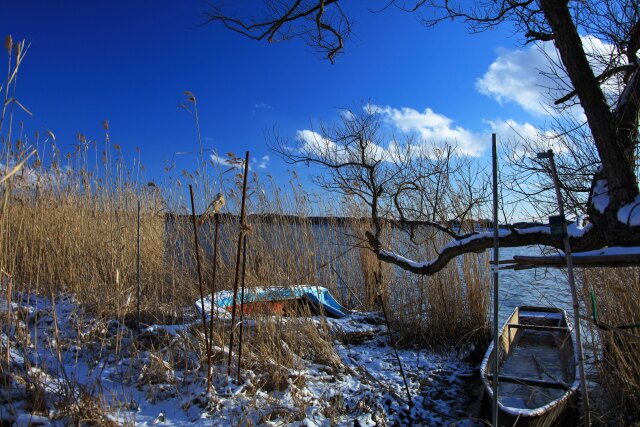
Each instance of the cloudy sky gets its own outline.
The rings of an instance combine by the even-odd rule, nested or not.
[[[0,31],[31,43],[19,80],[17,97],[34,115],[24,118],[28,132],[50,130],[55,133],[59,144],[71,150],[79,131],[91,139],[104,141],[103,120],[109,119],[112,142],[120,145],[132,159],[139,156],[149,179],[162,180],[164,166],[175,163],[175,169],[196,170],[198,143],[193,117],[178,105],[185,102],[184,90],[190,90],[197,99],[203,143],[221,163],[229,151],[242,157],[246,149],[251,152],[253,170],[285,180],[288,167],[267,148],[264,135],[276,128],[279,134],[294,139],[316,128],[319,121],[332,122],[339,119],[339,108],[361,108],[366,104],[378,105],[387,127],[396,134],[411,133],[437,143],[455,144],[461,153],[487,161],[491,132],[497,132],[500,139],[512,138],[515,133],[533,137],[536,128],[550,118],[543,87],[548,86],[537,70],[546,67],[547,60],[536,45],[523,45],[522,37],[506,27],[476,35],[469,34],[462,24],[445,22],[434,28],[423,27],[418,16],[392,9],[373,14],[362,2],[349,2],[346,12],[354,19],[353,35],[346,43],[345,52],[332,64],[299,41],[268,44],[249,40],[218,25],[203,24],[208,2],[197,0],[86,1],[40,0],[4,1],[0,15]],[[551,46],[542,48],[553,56]]]

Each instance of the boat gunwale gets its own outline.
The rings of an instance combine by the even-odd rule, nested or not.
[[[533,418],[543,416],[551,410],[568,401],[576,392],[580,385],[580,378],[578,368],[578,358],[576,350],[576,340],[573,331],[573,326],[569,320],[566,310],[560,308],[548,307],[524,306],[517,306],[506,321],[502,326],[499,333],[499,337],[502,337],[516,316],[518,321],[520,311],[547,313],[557,313],[561,314],[561,318],[566,323],[573,347],[574,371],[575,373],[574,380],[569,389],[567,390],[559,397],[542,406],[531,409],[508,406],[504,405],[498,399],[498,408],[504,413],[514,417]],[[490,399],[494,399],[492,386],[487,376],[487,368],[493,357],[494,346],[495,342],[493,340],[488,347],[480,367],[480,371],[481,379]]]

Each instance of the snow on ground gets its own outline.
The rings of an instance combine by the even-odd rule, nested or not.
[[[470,390],[477,380],[477,370],[455,354],[437,354],[422,350],[399,350],[399,356],[405,370],[413,404],[410,408],[393,349],[389,345],[386,329],[377,313],[358,313],[340,320],[312,318],[316,325],[330,329],[335,352],[339,357],[336,363],[322,363],[313,357],[296,357],[300,362],[295,369],[285,369],[286,385],[269,391],[260,378],[265,374],[258,369],[242,369],[240,385],[226,378],[226,350],[215,346],[213,391],[205,396],[205,371],[196,352],[201,334],[197,325],[159,325],[145,329],[138,334],[118,320],[99,321],[85,314],[72,297],[61,295],[54,300],[17,294],[11,308],[15,321],[4,323],[2,342],[10,345],[10,367],[1,371],[4,387],[0,388],[0,420],[20,425],[66,425],[74,419],[92,420],[97,424],[176,425],[290,425],[299,426],[448,425],[456,420],[458,425],[481,425],[470,419],[471,407],[477,402]],[[301,320],[282,318],[282,324],[287,328],[287,322]]]

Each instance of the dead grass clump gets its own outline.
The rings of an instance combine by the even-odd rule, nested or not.
[[[118,423],[109,418],[107,408],[102,395],[87,391],[82,386],[78,385],[73,387],[69,394],[58,402],[56,406],[56,418],[66,420],[67,424],[93,426],[117,427]]]
[[[342,363],[333,346],[330,337],[312,320],[304,318],[293,318],[259,317],[256,321],[256,326],[248,333],[244,348],[243,358],[246,362],[246,367],[253,370],[258,376],[261,382],[260,387],[267,390],[282,390],[291,385],[299,388],[304,386],[304,377],[297,373],[307,362],[325,365],[332,369],[341,367]]]
[[[163,355],[157,352],[149,352],[147,357],[142,361],[143,365],[138,380],[138,388],[141,388],[146,385],[169,384],[175,384],[175,376],[173,368],[169,363],[165,361]]]
[[[284,339],[286,332],[283,328],[282,319],[266,318],[264,320],[257,322],[255,328],[245,342],[243,357],[246,361],[246,366],[259,376],[260,388],[270,391],[275,390],[284,390],[288,385],[291,371],[302,367],[301,361],[288,345]]]
[[[298,318],[294,319],[289,319],[286,323],[287,332],[283,337],[289,348],[299,356],[314,363],[328,366],[332,368],[337,369],[343,366],[342,361],[338,355],[332,343],[332,339],[327,330],[316,322],[312,320],[304,318]]]

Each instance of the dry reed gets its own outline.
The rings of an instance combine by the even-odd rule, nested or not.
[[[638,327],[609,330],[600,328],[592,321],[588,323],[590,343],[594,351],[594,363],[600,384],[607,397],[605,401],[609,407],[598,408],[610,422],[622,425],[627,423],[629,419],[637,420],[640,415],[640,359],[638,355],[640,351],[640,268],[611,269],[597,268],[579,270],[578,277],[583,286],[583,294],[585,305],[592,308],[591,294],[593,290],[598,320],[602,324],[615,327],[620,326],[638,325]]]
[[[118,327],[114,334],[83,335],[84,342],[101,341],[100,347],[131,355],[139,350],[148,360],[140,372],[141,382],[171,382],[166,377],[155,378],[152,372],[167,372],[177,365],[189,369],[203,369],[204,352],[198,327],[171,344],[153,336],[138,335],[135,344],[127,347],[136,318],[137,254],[137,204],[141,204],[141,307],[143,323],[173,323],[195,319],[194,306],[198,293],[191,225],[188,220],[182,179],[193,183],[202,198],[197,207],[202,213],[210,202],[205,195],[222,192],[227,201],[221,219],[217,279],[218,289],[230,289],[233,281],[239,199],[241,181],[237,175],[222,177],[211,189],[201,157],[195,173],[185,173],[182,178],[168,177],[163,187],[145,183],[142,165],[127,166],[120,148],[110,140],[108,121],[104,125],[105,136],[98,142],[79,134],[73,152],[63,155],[52,132],[14,139],[11,124],[4,132],[6,101],[0,127],[5,142],[2,161],[6,175],[0,183],[0,275],[8,311],[2,319],[5,327],[15,324],[10,305],[15,295],[47,296],[54,303],[59,293],[72,294],[82,308],[83,314],[104,326],[115,319]],[[246,287],[308,284],[326,287],[349,308],[376,309],[374,297],[381,295],[385,298],[393,324],[406,344],[449,346],[476,339],[486,331],[488,292],[488,263],[486,255],[469,254],[431,278],[414,277],[380,262],[364,244],[363,232],[371,225],[348,200],[332,210],[349,213],[352,218],[311,218],[312,212],[327,212],[326,202],[303,190],[295,175],[284,190],[272,181],[263,182],[253,173],[248,208],[251,231],[248,236]],[[305,378],[292,374],[305,358],[340,370],[341,362],[332,345],[333,339],[314,319],[279,319],[257,315],[245,344],[247,365],[259,374],[262,388],[279,389],[292,384],[302,387]],[[426,228],[417,246],[408,242],[400,231],[390,228],[383,233],[385,239],[414,259],[428,259],[434,255],[434,247],[443,243],[443,237]],[[69,403],[70,417],[100,419],[105,409],[103,400],[92,398],[92,393],[84,393],[82,400]],[[213,232],[211,220],[201,223],[205,283],[211,284]],[[223,359],[228,331],[218,325],[213,336],[215,362]],[[68,390],[77,390],[78,384],[68,382]],[[29,333],[22,338],[28,346]]]

